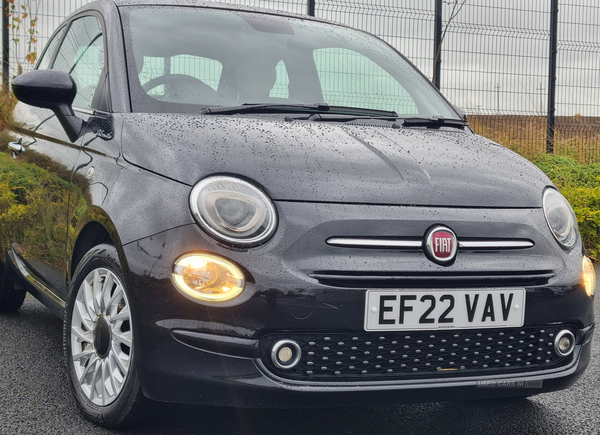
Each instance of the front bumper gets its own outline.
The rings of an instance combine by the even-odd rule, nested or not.
[[[453,220],[447,224],[468,238],[481,234],[510,234],[535,240],[536,248],[514,252],[462,252],[455,264],[447,268],[432,264],[420,252],[347,250],[327,246],[323,241],[330,236],[365,230],[358,218],[367,213],[374,214],[369,233],[388,232],[401,223],[408,233],[421,233],[439,218],[434,210],[410,208],[402,209],[354,206],[314,206],[327,209],[308,216],[306,204],[278,204],[281,226],[272,242],[251,251],[235,251],[214,242],[195,225],[181,227],[123,246],[128,287],[133,289],[132,301],[137,364],[142,389],[148,397],[161,401],[246,407],[272,407],[321,406],[384,403],[455,400],[531,395],[566,388],[574,382],[588,365],[594,320],[593,301],[578,282],[582,255],[575,251],[560,253],[539,210],[494,211],[498,222],[492,222],[484,210],[448,210]],[[375,281],[354,286],[310,277],[317,270],[323,276],[324,264],[328,270],[405,271],[424,277],[450,276],[445,284],[454,289],[511,285],[526,289],[526,310],[523,328],[545,328],[560,325],[571,329],[578,341],[572,357],[544,366],[489,372],[468,372],[346,379],[342,381],[288,376],[273,369],[260,346],[268,335],[337,334],[364,334],[365,290],[382,284]],[[248,274],[246,290],[235,300],[217,305],[191,302],[176,291],[171,280],[173,261],[182,254],[202,251],[224,256],[245,268]],[[519,272],[512,279],[520,280],[525,272],[531,281],[507,284],[486,280],[489,271]],[[483,387],[481,381],[530,381],[512,388]],[[536,278],[531,271],[551,271],[549,278]],[[378,229],[382,211],[388,213],[383,230]],[[406,222],[407,212],[415,215]]]
[[[404,403],[482,399],[532,395],[568,388],[577,380],[590,362],[592,327],[583,331],[578,331],[579,342],[574,351],[571,361],[565,366],[558,368],[517,373],[420,379],[355,382],[311,382],[291,380],[275,375],[262,359],[240,355],[257,352],[258,341],[214,336],[209,338],[202,334],[164,329],[152,335],[152,352],[144,354],[140,372],[144,393],[151,399],[170,402],[250,408],[278,408],[344,406],[384,403]],[[236,355],[220,353],[226,351]]]

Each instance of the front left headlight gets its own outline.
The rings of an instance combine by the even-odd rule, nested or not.
[[[560,245],[567,249],[572,249],[576,242],[578,230],[576,217],[570,205],[563,195],[553,188],[549,188],[544,192],[543,199],[543,208],[546,220],[553,235]]]
[[[201,227],[210,235],[220,241],[240,247],[253,247],[264,243],[272,237],[277,227],[277,216],[274,204],[264,191],[250,182],[235,177],[218,175],[208,177],[200,181],[192,190],[190,197],[190,206],[193,216]]]

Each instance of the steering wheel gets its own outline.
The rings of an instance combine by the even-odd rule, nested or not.
[[[142,85],[143,90],[147,93],[151,90],[161,85],[169,85],[166,90],[164,101],[182,102],[183,100],[199,96],[216,98],[217,94],[213,88],[199,79],[192,76],[181,74],[166,74],[166,75],[155,78]]]

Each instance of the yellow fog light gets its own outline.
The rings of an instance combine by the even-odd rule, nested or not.
[[[245,286],[244,276],[239,267],[224,258],[209,254],[189,254],[176,259],[174,266],[172,276],[177,287],[184,295],[197,300],[219,302],[229,301],[241,294]]]
[[[588,257],[584,256],[582,261],[583,275],[583,279],[586,292],[591,298],[594,295],[596,286],[596,277],[594,268],[592,262]]]

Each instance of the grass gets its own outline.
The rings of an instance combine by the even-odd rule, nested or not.
[[[480,116],[474,115],[469,117],[469,122],[476,133],[486,137],[503,145],[529,159],[546,152],[547,128],[546,118],[537,116]],[[575,116],[573,117],[557,117],[555,127],[554,154],[571,158],[581,163],[587,164],[600,162],[600,118]]]

